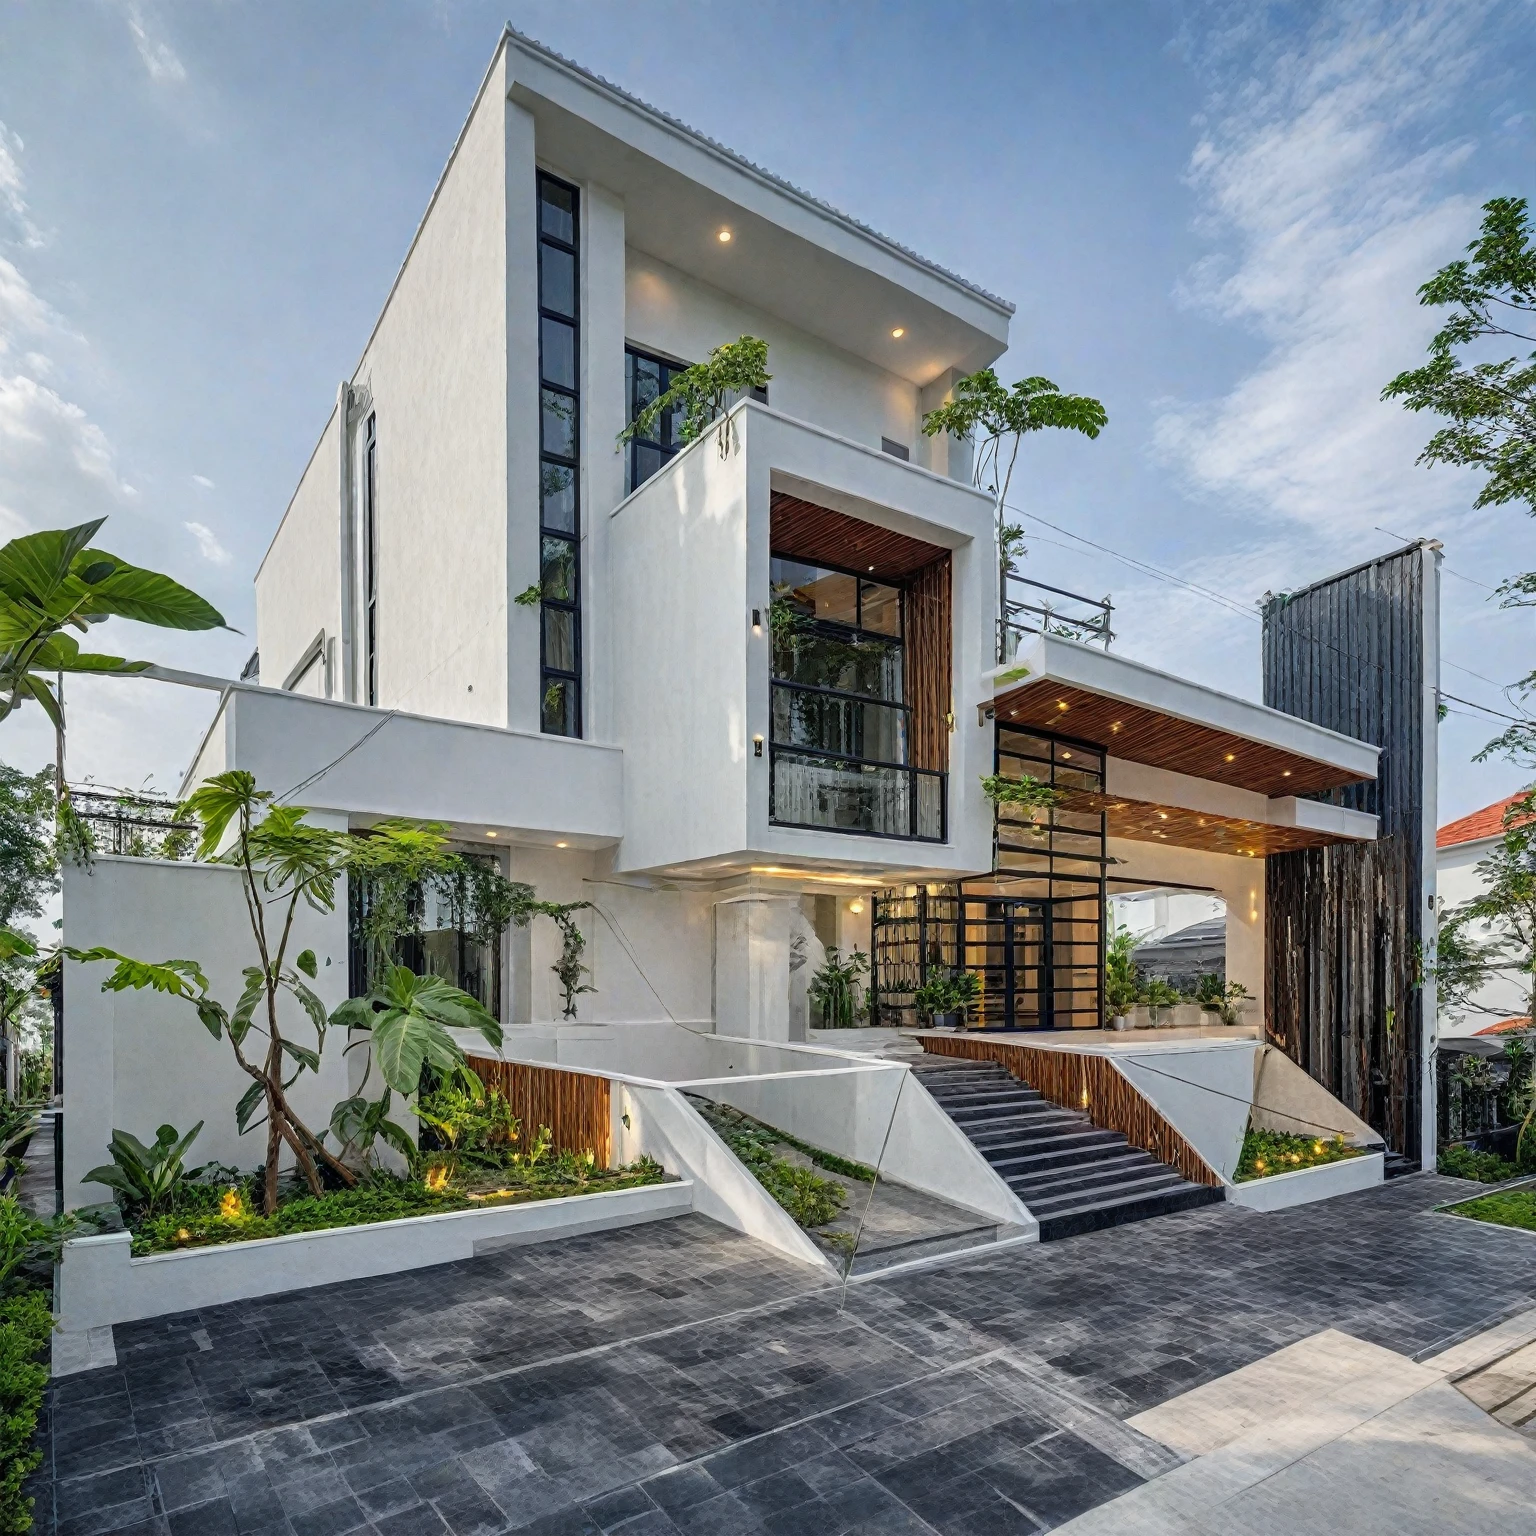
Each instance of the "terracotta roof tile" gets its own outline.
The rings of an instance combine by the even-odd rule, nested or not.
[[[1436,848],[1444,848],[1501,836],[1504,830],[1503,817],[1507,808],[1524,795],[1520,792],[1439,828],[1436,837]]]
[[[1528,1016],[1520,1016],[1486,1026],[1474,1032],[1478,1036],[1502,1034],[1528,1029],[1532,1023]]]

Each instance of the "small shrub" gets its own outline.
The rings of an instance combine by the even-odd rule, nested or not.
[[[1536,1191],[1523,1189],[1488,1194],[1448,1207],[1451,1214],[1514,1228],[1536,1231]]]
[[[814,1228],[832,1221],[842,1212],[846,1198],[841,1186],[816,1174],[813,1170],[793,1165],[780,1158],[767,1165],[753,1170],[766,1189],[802,1228]]]
[[[1494,1153],[1478,1151],[1465,1146],[1456,1145],[1448,1147],[1440,1153],[1437,1162],[1437,1172],[1444,1176],[1486,1183],[1500,1183],[1515,1177],[1519,1171],[1516,1166]]]
[[[21,1492],[26,1480],[42,1459],[35,1443],[38,1417],[48,1373],[42,1357],[54,1324],[45,1292],[34,1291],[0,1301],[0,1532],[7,1536],[21,1536],[32,1528],[32,1499]]]
[[[1250,1128],[1246,1134],[1234,1182],[1243,1182],[1328,1164],[1362,1155],[1362,1150],[1347,1143],[1342,1135],[1326,1138],[1257,1130]]]

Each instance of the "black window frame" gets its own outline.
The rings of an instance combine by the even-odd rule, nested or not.
[[[366,421],[363,461],[364,623],[364,679],[365,703],[370,706],[378,705],[378,541],[377,518],[377,450],[376,413],[370,413]]]
[[[658,436],[651,438],[632,437],[626,446],[626,495],[637,489],[652,476],[639,474],[639,458],[641,450],[650,449],[658,454],[660,461],[655,474],[687,445],[672,435],[676,424],[673,412],[663,412],[657,419]],[[634,394],[634,363],[638,361],[656,365],[661,372],[659,393],[664,392],[690,364],[636,346],[625,344],[625,385],[627,420],[632,422],[638,414]]]
[[[580,738],[583,734],[583,656],[581,602],[582,594],[581,401],[580,188],[541,170],[536,173],[535,206],[538,243],[539,397],[540,486],[539,497],[540,671],[540,725],[542,732]],[[543,339],[546,319],[568,326],[572,329],[573,385],[546,377]],[[572,264],[571,313],[545,306],[543,253],[546,247],[569,254]],[[572,512],[570,528],[552,526],[545,521],[545,469],[569,471]],[[553,395],[569,402],[571,454],[553,451],[545,442],[545,399]],[[546,231],[543,213],[546,185],[557,188],[571,199],[571,240]],[[566,614],[571,630],[571,667],[551,665],[548,642],[551,614]],[[565,597],[552,597],[546,555],[553,540],[568,546],[569,576]],[[560,688],[570,703],[558,718],[551,714],[550,698]]]

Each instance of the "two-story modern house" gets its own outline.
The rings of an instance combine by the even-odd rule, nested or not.
[[[1007,349],[1012,307],[525,38],[506,32],[355,370],[344,382],[256,579],[259,674],[227,688],[188,782],[234,765],[345,826],[401,815],[435,821],[550,899],[591,901],[582,1024],[663,1021],[772,1041],[802,1034],[807,980],[826,947],[870,953],[881,1020],[916,1024],[911,995],[930,966],[967,967],[983,979],[975,1025],[1100,1032],[1106,901],[1137,890],[1198,891],[1225,902],[1225,976],[1246,986],[1253,1033],[1266,1018],[1266,858],[1282,852],[1369,843],[1377,818],[1333,801],[1378,774],[1376,745],[1164,673],[1112,651],[1107,620],[1033,622],[1027,601],[1000,603],[990,495],[972,485],[970,445],[920,430],[959,379]],[[648,439],[619,442],[626,425],[683,368],[745,333],[768,342],[770,383],[686,446],[665,416]],[[515,930],[503,955],[456,953],[459,974],[513,1025],[557,1022],[553,931]],[[992,773],[1043,780],[1061,793],[1050,811],[995,810],[980,781]]]

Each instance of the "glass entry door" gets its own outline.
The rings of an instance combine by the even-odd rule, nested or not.
[[[1046,901],[992,896],[967,896],[963,901],[964,966],[981,976],[981,996],[970,1017],[971,1027],[1020,1030],[1054,1028],[1051,989],[1046,983],[1051,974],[1051,934]]]

